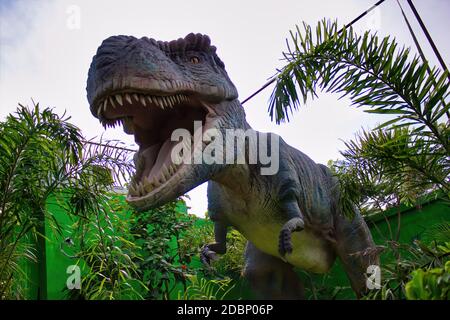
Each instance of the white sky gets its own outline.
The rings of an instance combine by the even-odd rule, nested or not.
[[[190,32],[207,33],[218,48],[218,54],[225,63],[228,74],[238,89],[241,101],[264,84],[277,68],[283,65],[280,60],[288,32],[303,21],[315,26],[316,22],[324,17],[338,20],[340,24],[347,23],[372,5],[377,0],[309,0],[245,1],[241,0],[205,1],[125,1],[27,0],[0,0],[0,122],[8,114],[15,111],[18,102],[31,105],[31,97],[43,106],[55,107],[56,111],[62,114],[65,110],[87,138],[103,134],[105,138],[121,140],[129,144],[133,143],[132,137],[124,134],[121,128],[105,130],[90,113],[85,92],[87,73],[91,60],[102,40],[108,36],[121,34],[152,37],[159,40],[170,40],[183,37]],[[248,122],[257,130],[275,132],[282,136],[286,141],[304,152],[317,162],[325,163],[330,159],[337,159],[344,146],[341,140],[348,140],[361,128],[372,128],[380,119],[349,106],[349,100],[337,100],[337,95],[322,95],[295,115],[290,123],[278,126],[271,122],[267,112],[268,101],[272,86],[245,104]],[[450,20],[450,0],[414,0],[415,4],[445,61],[450,61],[450,46],[448,39]],[[395,0],[386,0],[377,11],[356,23],[355,29],[360,32],[367,29],[376,30],[381,35],[392,35],[401,43],[413,47],[413,43]],[[206,210],[206,185],[202,185],[189,193],[191,212],[203,217]],[[411,12],[406,10],[426,54],[432,62],[436,61]],[[401,1],[405,10],[409,8],[405,0]],[[79,11],[79,29],[75,14]]]

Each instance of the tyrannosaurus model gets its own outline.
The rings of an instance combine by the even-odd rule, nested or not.
[[[175,129],[186,129],[191,135],[204,134],[212,128],[224,136],[229,129],[240,129],[255,133],[261,143],[263,134],[252,130],[246,120],[236,89],[230,80],[208,36],[192,33],[183,38],[168,42],[158,41],[144,37],[140,39],[130,36],[113,36],[103,41],[91,63],[87,84],[87,95],[91,111],[106,127],[122,123],[126,133],[133,134],[140,148],[135,156],[136,172],[129,186],[128,202],[139,210],[161,206],[208,180],[208,212],[215,225],[215,243],[205,245],[202,251],[202,261],[207,262],[225,252],[227,227],[233,226],[248,239],[245,255],[246,262],[243,273],[261,298],[301,298],[302,287],[292,266],[316,273],[326,273],[339,256],[355,292],[360,297],[366,290],[366,273],[369,266],[379,262],[368,227],[358,211],[350,221],[339,210],[339,192],[336,182],[326,167],[316,163],[303,153],[288,145],[280,137],[276,146],[267,147],[269,152],[278,152],[278,170],[273,174],[260,174],[263,164],[259,155],[255,163],[250,163],[248,154],[256,147],[248,141],[232,150],[236,156],[246,154],[245,161],[238,163],[179,161],[173,158],[174,151],[180,144],[171,137]],[[209,147],[213,138],[200,140],[199,144],[194,137],[194,143],[184,143],[185,149],[178,154],[185,160]],[[195,121],[201,124],[199,131],[194,125]],[[279,138],[273,134],[268,134],[268,138]]]

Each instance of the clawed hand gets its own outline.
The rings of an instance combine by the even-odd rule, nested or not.
[[[214,261],[218,259],[217,253],[214,251],[210,249],[208,245],[204,245],[202,249],[201,248],[200,258],[201,262],[205,265],[209,267],[212,260],[213,261]]]
[[[288,254],[292,253],[293,247],[292,249],[291,237],[292,233],[296,231],[300,231],[304,229],[304,222],[302,218],[296,217],[297,218],[292,218],[292,219],[285,223],[280,232],[279,237],[279,252],[282,257],[283,257],[287,254]]]

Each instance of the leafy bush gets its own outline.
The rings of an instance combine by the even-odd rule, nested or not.
[[[448,280],[449,276],[448,264],[450,257],[450,238],[446,232],[450,223],[444,222],[431,227],[430,230],[434,230],[435,239],[429,242],[415,240],[413,244],[404,244],[393,241],[388,241],[383,247],[383,254],[387,256],[388,263],[383,265],[381,269],[382,273],[381,277],[382,281],[380,289],[371,291],[366,297],[366,299],[402,299],[422,296],[423,297],[428,296],[428,299],[438,299],[443,297],[448,291]],[[440,238],[442,242],[435,240]]]
[[[233,280],[229,278],[221,279],[212,279],[200,278],[196,275],[188,275],[189,284],[183,294],[179,293],[178,300],[223,300],[227,298],[227,296],[234,287]]]
[[[411,274],[412,279],[405,286],[407,300],[450,300],[450,261],[447,261],[444,268],[435,268],[428,270],[418,269],[413,271]],[[450,249],[450,244],[448,244],[448,245]]]
[[[110,198],[99,205],[99,211],[90,219],[79,218],[72,227],[74,242],[80,245],[77,254],[71,258],[77,258],[76,264],[80,266],[83,272],[80,290],[72,290],[69,295],[70,299],[104,300],[127,299],[143,299],[143,293],[148,289],[139,277],[140,273],[137,261],[141,260],[138,246],[134,241],[130,229],[130,221],[132,217],[128,206],[123,199]]]
[[[195,218],[186,214],[179,206],[185,206],[184,201],[177,199],[161,207],[136,214],[131,229],[135,239],[135,243],[140,247],[139,253],[140,259],[136,260],[140,273],[140,277],[148,288],[148,292],[143,296],[147,299],[170,299],[173,291],[181,285],[184,291],[187,289],[186,276],[191,270],[189,265],[193,256],[199,252],[193,247],[179,245],[184,242],[182,235],[187,229],[192,227]]]
[[[239,276],[244,265],[244,253],[247,240],[237,230],[231,229],[227,235],[227,252],[223,255],[216,261],[213,261],[213,267],[216,268],[219,273],[223,274],[227,274]]]
[[[22,298],[27,295],[22,289],[21,283],[24,273],[21,266],[28,261],[35,261],[41,266],[45,263],[43,255],[45,221],[49,221],[52,231],[60,233],[60,226],[47,207],[48,200],[56,194],[63,195],[72,200],[72,206],[62,207],[66,212],[89,218],[91,212],[98,212],[99,207],[111,186],[111,175],[117,180],[127,176],[132,167],[126,154],[109,147],[110,144],[93,148],[85,143],[80,130],[69,122],[69,117],[58,115],[48,108],[42,109],[36,103],[33,109],[20,105],[15,114],[11,114],[0,125],[0,298],[5,299]]]

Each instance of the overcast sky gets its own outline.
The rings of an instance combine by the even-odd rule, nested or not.
[[[207,33],[218,48],[218,54],[225,63],[228,74],[238,89],[241,101],[257,89],[283,64],[280,60],[288,32],[303,21],[313,25],[323,17],[337,19],[340,24],[347,23],[371,6],[377,0],[301,0],[245,1],[241,0],[205,1],[155,1],[31,0],[23,1],[0,0],[0,122],[9,113],[15,110],[18,102],[31,105],[31,98],[45,106],[54,107],[59,114],[66,111],[87,138],[103,135],[110,139],[119,139],[131,145],[134,140],[119,128],[106,131],[90,113],[85,91],[87,74],[92,57],[103,39],[112,35],[124,34],[139,37],[146,36],[161,40],[170,40],[182,37],[191,32]],[[295,115],[289,124],[276,125],[270,122],[267,112],[268,100],[273,87],[269,88],[245,104],[248,122],[257,130],[277,132],[290,144],[303,151],[317,162],[325,163],[330,159],[337,159],[344,146],[342,140],[350,140],[359,129],[373,127],[380,119],[349,106],[349,101],[345,99],[339,100],[337,95],[322,95]],[[383,35],[392,35],[402,44],[414,46],[395,0],[387,0],[376,11],[358,22],[354,27],[359,32],[369,29]],[[450,0],[414,0],[416,6],[446,62],[450,59],[449,31],[450,21]],[[202,217],[206,209],[206,186],[203,185],[190,192],[192,212]],[[425,52],[432,62],[436,61],[411,12],[406,10]],[[407,1],[401,0],[404,8],[408,9]]]

